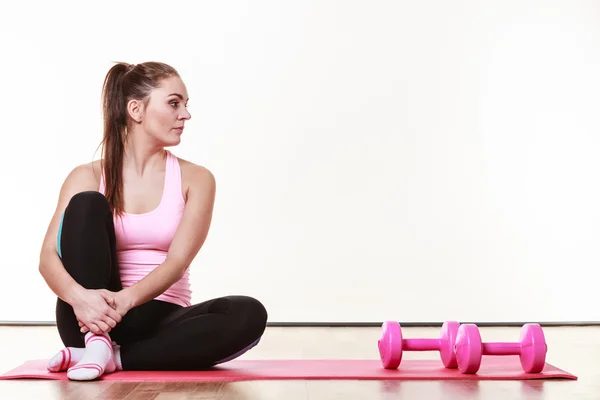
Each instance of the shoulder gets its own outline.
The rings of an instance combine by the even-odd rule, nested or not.
[[[216,179],[213,173],[206,167],[178,157],[182,178],[182,183],[187,200],[189,194],[199,192],[210,195],[215,193],[216,187]]]
[[[76,191],[97,190],[100,183],[100,160],[75,166],[69,173],[65,179],[64,186],[75,190]]]

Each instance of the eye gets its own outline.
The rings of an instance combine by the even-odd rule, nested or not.
[[[180,102],[174,101],[169,103],[170,104],[174,107],[177,108],[179,103]]]

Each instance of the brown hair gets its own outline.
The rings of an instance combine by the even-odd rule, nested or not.
[[[104,124],[104,130],[102,143],[103,149],[102,153],[103,157],[102,166],[105,182],[105,195],[112,211],[118,215],[124,213],[123,188],[122,175],[126,133],[130,121],[126,103],[133,99],[142,101],[147,104],[151,90],[158,87],[161,80],[174,76],[179,76],[178,72],[172,67],[166,64],[157,62],[147,62],[135,65],[119,62],[108,71],[104,81],[102,93],[102,100]]]

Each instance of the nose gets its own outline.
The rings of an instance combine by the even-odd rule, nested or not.
[[[187,120],[191,119],[191,115],[187,109],[184,109],[184,110],[180,117],[181,117],[181,119]]]

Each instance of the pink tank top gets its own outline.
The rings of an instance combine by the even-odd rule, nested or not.
[[[150,212],[142,214],[133,214],[125,213],[120,217],[114,217],[114,223],[118,258],[121,280],[124,288],[131,286],[143,278],[166,259],[169,248],[180,222],[185,206],[185,201],[182,194],[181,173],[178,159],[167,150],[166,168],[163,195],[158,207]],[[156,299],[184,306],[191,306],[191,293],[189,281],[189,269],[187,269],[181,279],[160,295]],[[99,192],[105,194],[105,187],[104,176],[102,173]]]

